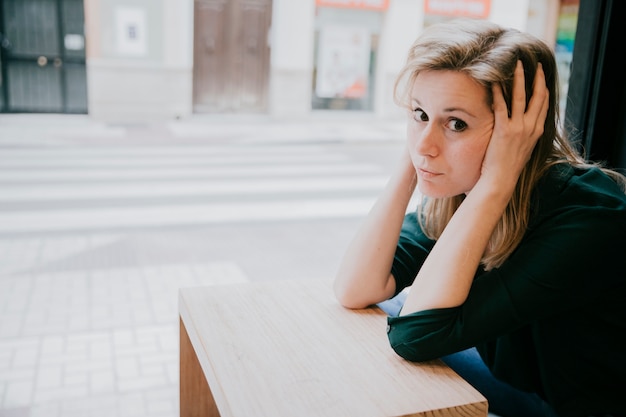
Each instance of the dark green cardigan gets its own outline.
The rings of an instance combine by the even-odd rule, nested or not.
[[[475,346],[488,367],[496,377],[522,390],[539,394],[562,416],[583,416],[605,413],[626,414],[626,249],[626,196],[600,169],[578,170],[561,165],[552,168],[538,184],[532,198],[529,227],[521,243],[501,267],[487,272],[478,270],[466,302],[459,307],[422,311],[400,317],[389,317],[388,335],[391,345],[400,356],[412,361],[429,360]],[[397,293],[411,284],[434,242],[423,235],[414,212],[405,217],[392,269]]]

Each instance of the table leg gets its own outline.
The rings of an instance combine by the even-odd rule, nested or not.
[[[219,417],[220,415],[200,364],[183,322],[181,318],[180,323],[180,373],[179,377],[180,381],[180,417]]]

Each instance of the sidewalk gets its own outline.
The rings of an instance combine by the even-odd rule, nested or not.
[[[402,140],[405,136],[405,120],[382,120],[366,114],[348,114],[334,115],[330,113],[320,113],[299,119],[287,120],[278,120],[262,115],[194,115],[184,119],[120,124],[97,121],[86,115],[28,114],[0,114],[0,146],[60,146],[76,144],[86,145],[123,144],[132,139],[134,143],[146,145],[154,144],[243,143],[256,143],[260,142],[279,143],[361,142]]]

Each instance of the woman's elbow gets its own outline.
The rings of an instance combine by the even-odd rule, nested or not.
[[[437,356],[432,356],[427,354],[427,353],[406,344],[407,343],[393,344],[392,342],[391,346],[397,355],[408,361],[415,362],[423,362],[435,359],[437,359]]]
[[[395,351],[395,353],[404,359],[413,362],[422,362],[436,359],[441,357],[441,352],[437,349],[443,346],[434,345],[432,340],[428,341],[415,334],[410,334],[390,324],[387,329],[388,337],[391,348]]]
[[[369,307],[372,304],[366,303],[357,296],[360,294],[355,294],[354,291],[350,291],[344,286],[335,283],[334,288],[333,286],[335,296],[339,303],[344,307],[350,309],[361,309]]]
[[[394,295],[395,287],[395,281],[391,275],[384,281],[380,279],[364,279],[357,282],[354,280],[350,281],[338,278],[335,279],[333,286],[335,296],[341,305],[347,308],[354,309],[360,309],[367,308],[390,298]]]

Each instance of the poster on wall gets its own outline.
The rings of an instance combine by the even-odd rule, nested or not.
[[[561,95],[560,108],[562,112],[566,109],[567,92],[569,87],[569,83],[575,38],[578,20],[579,6],[579,0],[562,0],[558,17],[557,30],[555,44],[555,53],[558,70]],[[562,113],[561,117],[565,116]]]
[[[143,56],[147,54],[147,36],[146,13],[142,8],[134,7],[119,7],[115,9],[116,39],[116,47],[117,51],[120,55],[133,56]]]
[[[370,55],[370,35],[366,28],[352,27],[330,27],[321,28],[319,36],[316,83],[316,96],[323,98],[344,98],[357,99],[366,98],[368,91]]]
[[[577,26],[579,5],[579,0],[562,0],[558,20],[558,24],[556,36],[556,48],[557,52],[572,53]]]

